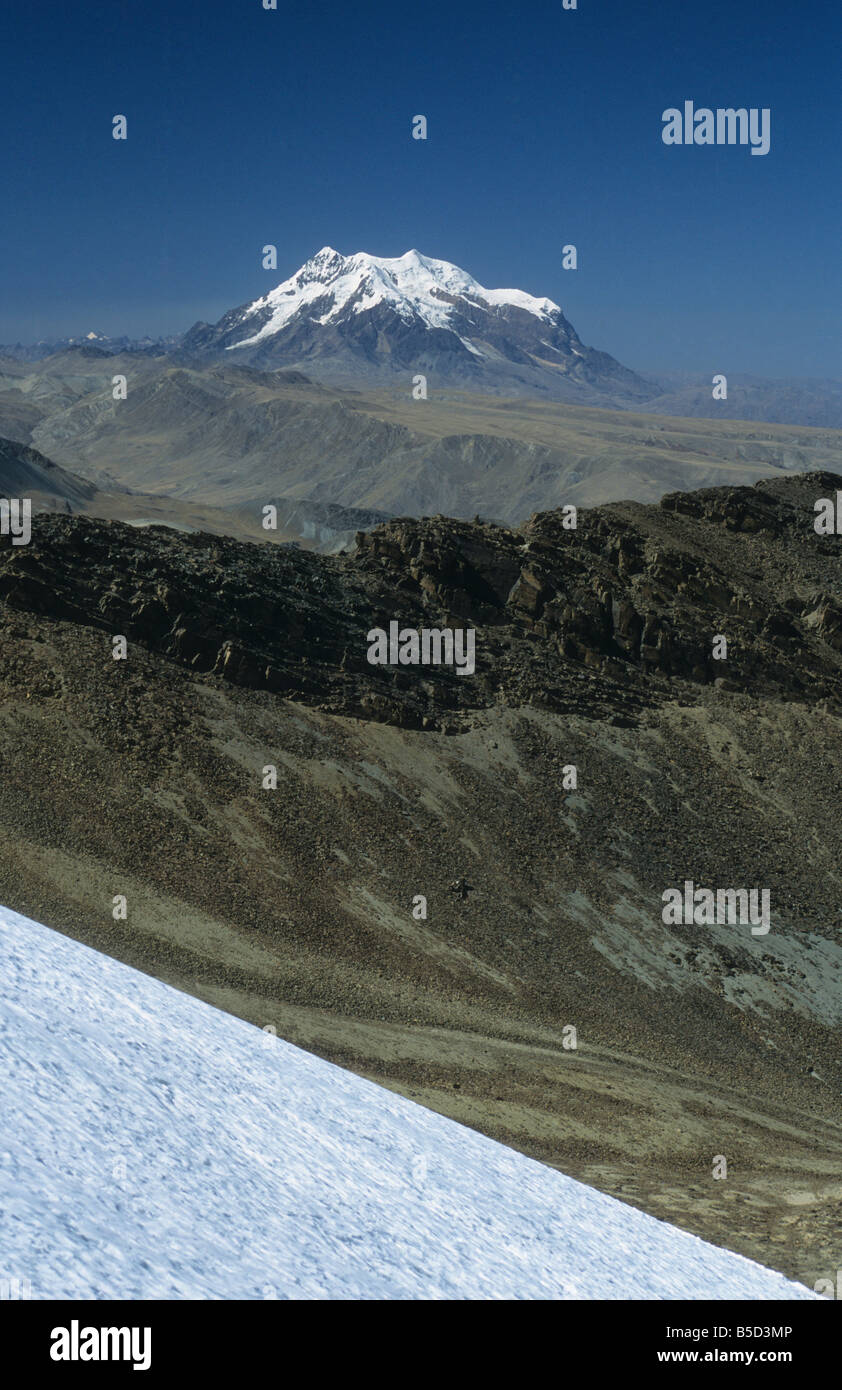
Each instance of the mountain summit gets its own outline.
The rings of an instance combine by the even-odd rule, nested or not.
[[[494,392],[535,392],[554,398],[606,404],[606,395],[636,401],[651,395],[653,387],[604,353],[585,347],[557,304],[516,289],[487,289],[459,266],[411,250],[397,258],[380,258],[361,251],[347,257],[326,246],[291,277],[264,296],[226,314],[216,325],[197,324],[185,335],[181,350],[191,358],[215,357],[263,368],[298,366],[337,382],[392,381],[396,373],[428,374],[432,382]]]
[[[414,249],[395,259],[378,258],[363,252],[346,257],[326,246],[294,275],[265,297],[249,306],[249,314],[269,307],[271,315],[254,337],[239,341],[240,348],[272,336],[303,312],[320,323],[340,322],[349,316],[362,314],[381,304],[390,305],[404,322],[411,323],[420,318],[428,328],[453,329],[456,309],[470,305],[486,311],[491,307],[514,306],[547,322],[562,311],[550,299],[538,299],[517,290],[488,290],[454,264],[424,256]]]

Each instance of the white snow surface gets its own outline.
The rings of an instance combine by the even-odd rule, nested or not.
[[[3,1080],[0,1137],[0,1278],[29,1280],[32,1298],[671,1298],[764,1299],[816,1297],[782,1276],[680,1231],[7,909],[0,909],[0,1074]]]
[[[346,257],[326,246],[294,275],[263,297],[249,304],[243,312],[244,321],[268,307],[272,315],[257,333],[229,346],[228,350],[250,346],[277,333],[299,314],[321,324],[331,324],[345,315],[362,313],[386,302],[408,323],[419,317],[428,327],[449,328],[453,310],[452,299],[466,299],[485,308],[512,305],[550,323],[562,310],[548,298],[537,298],[515,289],[486,289],[460,268],[448,262],[426,257],[413,249],[398,258],[380,258],[361,252]],[[306,313],[318,304],[321,312]]]

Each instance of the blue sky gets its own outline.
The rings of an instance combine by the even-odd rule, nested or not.
[[[712,0],[700,6],[681,0],[579,0],[575,12],[541,0],[522,8],[494,3],[325,4],[264,10],[261,0],[71,0],[47,6],[9,0],[0,59],[4,206],[0,284],[0,343],[88,331],[137,334],[179,331],[263,293],[324,245],[393,257],[411,248],[458,263],[489,287],[514,286],[558,301],[584,340],[639,368],[842,376],[840,246],[842,10],[837,0]],[[770,107],[771,152],[753,157],[747,147],[667,147],[661,140],[663,110],[689,100],[700,106]],[[117,112],[128,117],[128,141],[113,141],[110,121]],[[278,246],[278,272],[260,268],[264,243]],[[411,139],[411,117],[428,117],[428,141]],[[562,246],[578,247],[579,269],[562,270]]]

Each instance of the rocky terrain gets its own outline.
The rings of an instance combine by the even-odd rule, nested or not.
[[[842,489],[842,476],[816,473],[582,510],[572,531],[559,511],[536,514],[519,529],[441,517],[397,518],[360,535],[352,553],[332,555],[55,513],[37,515],[27,548],[0,539],[0,901],[634,1203],[810,1283],[836,1271],[842,1178],[839,760],[842,755],[842,572],[839,537],[815,534],[813,503]],[[475,628],[477,671],[368,665],[366,633],[395,619],[403,626]],[[661,894],[689,879],[706,886],[770,889],[772,930],[755,938],[744,926],[665,927]],[[113,635],[128,638],[127,660],[112,659]],[[125,894],[128,920],[114,920],[112,902]],[[716,1156],[728,1158],[727,1180],[712,1177]],[[713,659],[715,637],[727,637],[727,660]]]
[[[82,509],[96,496],[96,489],[92,484],[60,467],[34,449],[5,438],[0,438],[0,496],[21,498],[28,496],[35,506],[39,503],[56,506],[63,505],[67,511]]]
[[[332,713],[378,719],[402,727],[451,729],[474,710],[529,704],[573,713],[585,702],[594,715],[631,716],[676,697],[676,685],[718,686],[742,695],[808,700],[842,712],[842,603],[834,583],[839,541],[814,533],[812,503],[841,485],[833,474],[811,474],[784,482],[666,495],[656,509],[629,502],[582,512],[573,530],[565,510],[536,514],[520,531],[440,517],[395,519],[358,534],[356,553],[332,558],[199,533],[185,537],[154,527],[144,531],[62,517],[45,517],[28,548],[6,547],[0,562],[0,595],[8,605],[124,635],[195,672],[306,701]],[[369,664],[366,633],[394,620],[406,627],[470,626],[478,630],[478,668],[468,681],[444,664],[419,671]],[[728,639],[726,660],[712,654],[716,635]]]

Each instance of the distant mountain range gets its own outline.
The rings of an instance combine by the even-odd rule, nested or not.
[[[487,289],[457,265],[411,250],[394,259],[359,252],[346,256],[326,246],[267,295],[228,311],[214,324],[198,322],[182,335],[156,338],[109,337],[94,331],[51,342],[0,347],[0,357],[34,363],[69,352],[89,361],[119,354],[166,359],[190,369],[210,365],[243,366],[269,373],[294,370],[330,386],[356,390],[410,390],[413,379],[423,375],[430,397],[458,390],[485,395],[563,402],[664,415],[842,428],[842,381],[834,379],[766,379],[744,374],[729,375],[727,400],[713,400],[712,376],[722,365],[712,363],[710,375],[631,371],[607,353],[585,346],[557,303],[516,289]]]
[[[388,386],[419,372],[429,377],[430,389],[446,388],[647,411],[674,416],[757,420],[842,428],[842,380],[771,380],[734,373],[726,401],[712,399],[712,375],[702,379],[689,373],[637,373],[604,352],[585,346],[557,303],[514,289],[486,289],[460,267],[410,251],[392,260],[359,253],[346,257],[328,246],[267,295],[228,312],[214,325],[196,323],[179,342],[175,355],[192,362],[225,360],[262,369],[296,368],[319,380],[342,386]]]
[[[0,495],[7,497],[28,497],[34,501],[54,508],[63,505],[67,511],[83,509],[96,496],[96,488],[77,475],[58,466],[35,449],[0,436]]]
[[[22,344],[0,345],[0,357],[6,357],[23,362],[37,362],[60,353],[75,352],[85,357],[99,358],[125,352],[153,355],[161,355],[178,347],[183,335],[156,338],[146,337],[135,339],[126,336],[112,337],[91,331],[81,336],[39,341],[32,344]]]

